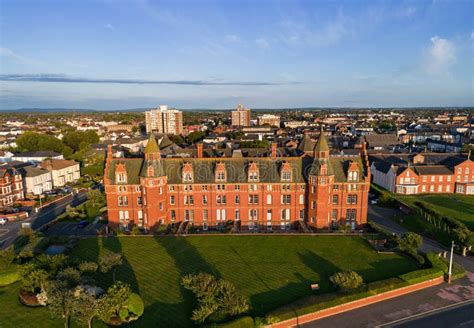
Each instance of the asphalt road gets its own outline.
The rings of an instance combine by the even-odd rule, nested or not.
[[[430,312],[467,300],[474,300],[474,261],[472,257],[463,257],[455,254],[455,261],[463,265],[468,272],[466,277],[456,281],[451,285],[446,283],[426,289],[350,311],[302,325],[307,328],[353,328],[382,327],[395,321],[402,326],[393,325],[389,327],[451,327],[474,328],[474,323],[474,310],[473,306],[463,306],[449,311],[448,316],[452,313],[454,317],[452,323],[446,321],[444,312]],[[395,209],[388,209],[369,205],[369,218],[394,233],[401,235],[408,231],[390,219],[391,216],[401,214]],[[432,251],[439,252],[447,250],[445,247],[430,239],[424,237],[421,251]],[[417,320],[429,320],[429,324],[423,326],[423,322]],[[405,320],[416,316],[417,322]],[[428,318],[428,313],[434,313]]]
[[[29,218],[19,221],[9,222],[0,227],[1,228],[9,231],[0,235],[0,248],[6,248],[14,241],[17,236],[22,223],[29,222],[34,230],[38,230],[39,228],[55,219],[59,215],[63,213],[68,205],[77,206],[87,200],[87,190],[81,190],[76,194],[67,197],[42,209],[36,214],[33,210],[30,214]]]
[[[470,328],[474,327],[474,300],[465,304],[459,305],[438,311],[429,312],[425,314],[418,315],[412,318],[389,324],[381,326],[383,327],[412,328],[423,328],[442,327],[447,328],[449,327]]]

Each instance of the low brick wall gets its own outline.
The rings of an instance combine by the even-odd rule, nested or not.
[[[352,310],[372,304],[414,292],[427,288],[438,285],[444,282],[443,276],[438,278],[429,280],[416,284],[412,285],[389,291],[357,300],[314,312],[273,324],[267,327],[296,327],[299,325],[317,320]]]

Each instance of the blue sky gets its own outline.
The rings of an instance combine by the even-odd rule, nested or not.
[[[0,5],[0,109],[28,107],[49,107],[114,109],[150,107],[165,104],[180,108],[230,108],[241,102],[252,108],[330,106],[357,107],[401,106],[474,106],[474,14],[473,1],[296,1],[236,1],[224,0],[208,1],[94,0],[1,0]]]

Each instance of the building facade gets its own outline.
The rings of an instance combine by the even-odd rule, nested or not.
[[[232,112],[231,116],[232,122],[232,126],[241,127],[246,127],[250,126],[250,122],[251,112],[249,108],[244,108],[244,106],[240,104],[239,103],[236,110]]]
[[[24,196],[22,177],[21,175],[15,168],[6,166],[8,167],[0,167],[0,208],[14,205],[17,200],[23,200]]]
[[[22,173],[24,191],[28,194],[39,195],[43,194],[44,192],[51,191],[53,187],[53,181],[51,172],[45,169],[37,167],[31,166],[26,166],[17,170]]]
[[[281,127],[280,126],[280,116],[275,115],[271,114],[263,114],[265,115],[258,116],[258,125],[263,125],[267,124],[271,126]]]
[[[160,106],[159,108],[148,111],[145,113],[146,119],[146,129],[147,133],[155,133],[174,134],[182,134],[183,130],[183,115],[181,111],[174,109],[169,109],[168,106]]]
[[[421,153],[412,157],[405,155],[394,156],[392,155],[371,155],[371,171],[373,175],[373,182],[390,191],[399,194],[405,194],[409,195],[414,194],[437,193],[456,193],[474,195],[474,162],[470,159],[470,155],[425,153]]]
[[[155,138],[151,137],[144,151],[144,158],[113,158],[110,147],[107,156],[104,178],[109,223],[128,230],[134,225],[148,229],[153,229],[162,224],[175,224],[186,222],[205,230],[225,225],[230,220],[241,230],[287,230],[295,228],[299,225],[310,226],[316,229],[323,229],[345,225],[355,228],[366,223],[370,172],[365,156],[329,156],[329,149],[323,133],[315,147],[313,156],[291,157],[278,157],[276,144],[272,145],[270,157],[245,157],[211,158],[203,157],[203,152],[198,149],[196,158],[162,158]]]
[[[51,172],[53,185],[54,188],[62,187],[69,183],[77,181],[80,177],[80,164],[74,161],[70,160],[45,160],[38,166]]]

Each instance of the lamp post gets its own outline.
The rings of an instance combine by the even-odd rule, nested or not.
[[[451,251],[450,255],[450,259],[448,275],[448,281],[449,285],[451,283],[452,271],[453,257],[453,253],[454,247],[455,245],[453,240],[452,242]]]

